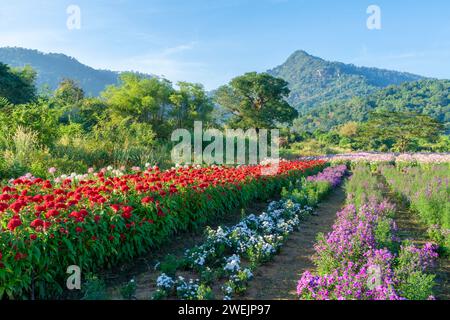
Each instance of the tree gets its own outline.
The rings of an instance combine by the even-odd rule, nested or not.
[[[268,74],[252,72],[235,78],[227,85],[223,86],[217,90],[215,97],[216,102],[232,114],[228,122],[231,127],[240,128],[256,128],[257,131],[262,128],[272,128],[281,123],[291,123],[293,119],[298,116],[298,112],[285,100],[289,94],[288,83],[282,79],[276,78]]]
[[[402,152],[409,151],[412,143],[420,139],[430,142],[435,142],[444,130],[443,124],[436,120],[428,116],[410,112],[398,112],[381,111],[371,113],[369,117],[369,121],[363,125],[360,137],[360,141],[364,142],[370,145],[373,141],[383,144],[390,145],[394,150]]]
[[[167,115],[171,104],[170,97],[174,91],[170,82],[164,79],[154,78],[148,78],[132,73],[123,73],[120,77],[121,84],[117,86],[110,86],[101,94],[111,108],[112,116],[121,119],[128,118],[137,122],[150,124],[160,137],[166,137],[168,133],[167,122]]]
[[[78,104],[83,100],[85,95],[83,90],[74,80],[70,79],[65,79],[60,82],[58,87],[55,91],[54,96],[55,100],[61,104],[66,106],[69,105],[74,105]]]
[[[177,82],[179,89],[170,96],[170,101],[174,104],[170,114],[177,128],[181,128],[192,129],[193,127],[194,121],[202,121],[206,127],[212,120],[211,116],[214,106],[212,101],[205,91],[202,85],[185,82]]]
[[[61,111],[62,115],[60,119],[61,122],[66,124],[70,122],[81,123],[80,114],[80,109],[82,104],[84,100],[84,92],[82,88],[73,80],[69,79],[65,79],[60,82],[58,87],[55,91],[53,96],[53,100]]]
[[[12,68],[0,62],[0,97],[6,98],[10,103],[14,104],[18,104],[27,103],[33,101],[36,97],[36,89],[34,84],[36,77],[36,73],[30,66],[26,66],[23,68]]]

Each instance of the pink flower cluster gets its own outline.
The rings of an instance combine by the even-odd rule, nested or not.
[[[300,298],[318,300],[354,300],[394,300],[403,299],[396,289],[398,279],[394,264],[397,257],[385,248],[381,248],[376,238],[376,226],[395,207],[387,202],[378,203],[373,201],[362,206],[357,210],[353,204],[348,205],[341,211],[337,213],[337,220],[330,233],[319,241],[315,247],[316,253],[316,261],[319,271],[319,275],[314,275],[308,271],[304,272],[298,283],[297,292]],[[435,246],[427,244],[421,249],[411,246],[407,246],[401,249],[411,253],[404,266],[406,272],[412,272],[425,269],[437,255]],[[395,230],[395,225],[391,222],[391,229]]]
[[[309,176],[306,181],[324,181],[328,182],[334,187],[338,186],[341,182],[347,171],[347,166],[345,165],[337,165],[339,166],[325,168],[323,171],[314,176]]]

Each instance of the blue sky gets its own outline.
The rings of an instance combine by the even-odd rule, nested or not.
[[[330,60],[411,72],[438,78],[450,78],[450,1],[444,0],[412,1],[402,0],[345,0],[339,1],[323,0],[71,0],[0,0],[0,46],[20,46],[44,51],[65,53],[93,67],[117,70],[133,70],[162,75],[175,82],[181,80],[203,83],[207,89],[212,89],[247,71],[263,71],[281,64],[294,50],[301,49],[315,55]],[[366,27],[367,7],[373,3],[381,8],[381,30],[370,30]],[[65,9],[73,4],[81,8],[81,30],[68,30],[66,23],[68,16]]]

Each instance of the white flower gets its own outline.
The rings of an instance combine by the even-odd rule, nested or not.
[[[234,254],[226,260],[226,264],[224,268],[225,271],[235,272],[239,270],[240,270],[240,257]]]

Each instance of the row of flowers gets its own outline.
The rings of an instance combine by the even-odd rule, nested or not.
[[[346,162],[359,163],[363,162],[366,163],[386,163],[409,164],[414,163],[425,164],[446,163],[450,162],[450,153],[389,153],[367,152],[359,152],[357,153],[339,154],[311,157],[303,157],[302,160],[323,160],[338,163]]]
[[[264,175],[266,166],[213,167],[178,167],[162,172],[155,166],[142,171],[136,167],[134,172],[120,174],[112,169],[91,172],[79,179],[72,177],[59,178],[51,181],[28,176],[17,179],[2,187],[0,197],[0,298],[5,295],[10,298],[23,298],[32,294],[36,297],[52,297],[62,292],[65,284],[66,267],[77,264],[84,272],[95,272],[102,268],[109,267],[133,258],[166,241],[173,233],[204,224],[207,220],[224,215],[233,209],[255,199],[267,199],[268,195],[278,192],[291,181],[316,173],[324,167],[324,161],[281,161],[276,174]]]
[[[337,219],[330,234],[320,236],[315,248],[316,254],[314,258],[317,269],[316,275],[309,271],[304,272],[298,283],[297,292],[300,299],[317,300],[387,300],[410,299],[423,299],[432,298],[433,276],[425,272],[437,256],[435,244],[428,243],[419,249],[408,242],[400,243],[395,235],[396,225],[392,218],[395,211],[395,206],[385,200],[383,201],[369,195],[365,195],[366,202],[358,205],[351,203],[354,198],[349,197],[350,203],[337,213]],[[369,179],[368,183],[379,183],[376,179]],[[355,172],[362,172],[361,168]]]
[[[181,299],[203,299],[212,298],[220,295],[225,299],[231,299],[235,296],[245,292],[249,282],[252,278],[254,269],[259,265],[270,260],[273,256],[277,254],[291,233],[298,229],[301,220],[313,211],[313,206],[344,178],[346,171],[345,165],[332,168],[326,168],[324,172],[292,185],[284,190],[282,199],[269,204],[267,211],[257,216],[252,214],[242,219],[237,225],[228,228],[220,227],[215,230],[209,229],[204,243],[186,251],[184,258],[173,268],[168,272],[167,263],[161,263],[162,274],[157,278],[157,290],[154,296],[155,299],[174,297]],[[315,189],[318,183],[326,184],[327,188],[320,188],[320,194],[315,202],[303,202],[304,198],[298,196],[308,194],[310,189]],[[197,274],[197,278],[185,279],[181,274]],[[299,190],[304,190],[300,194]]]
[[[400,168],[390,165],[380,166],[380,171],[386,179],[387,184],[397,193],[402,197],[407,200],[413,212],[417,213],[423,223],[428,226],[428,233],[431,238],[438,243],[446,254],[450,254],[450,204],[449,200],[450,190],[449,180],[450,174],[450,168],[449,164],[442,164],[438,165],[434,165],[428,168],[420,167],[404,167]]]

